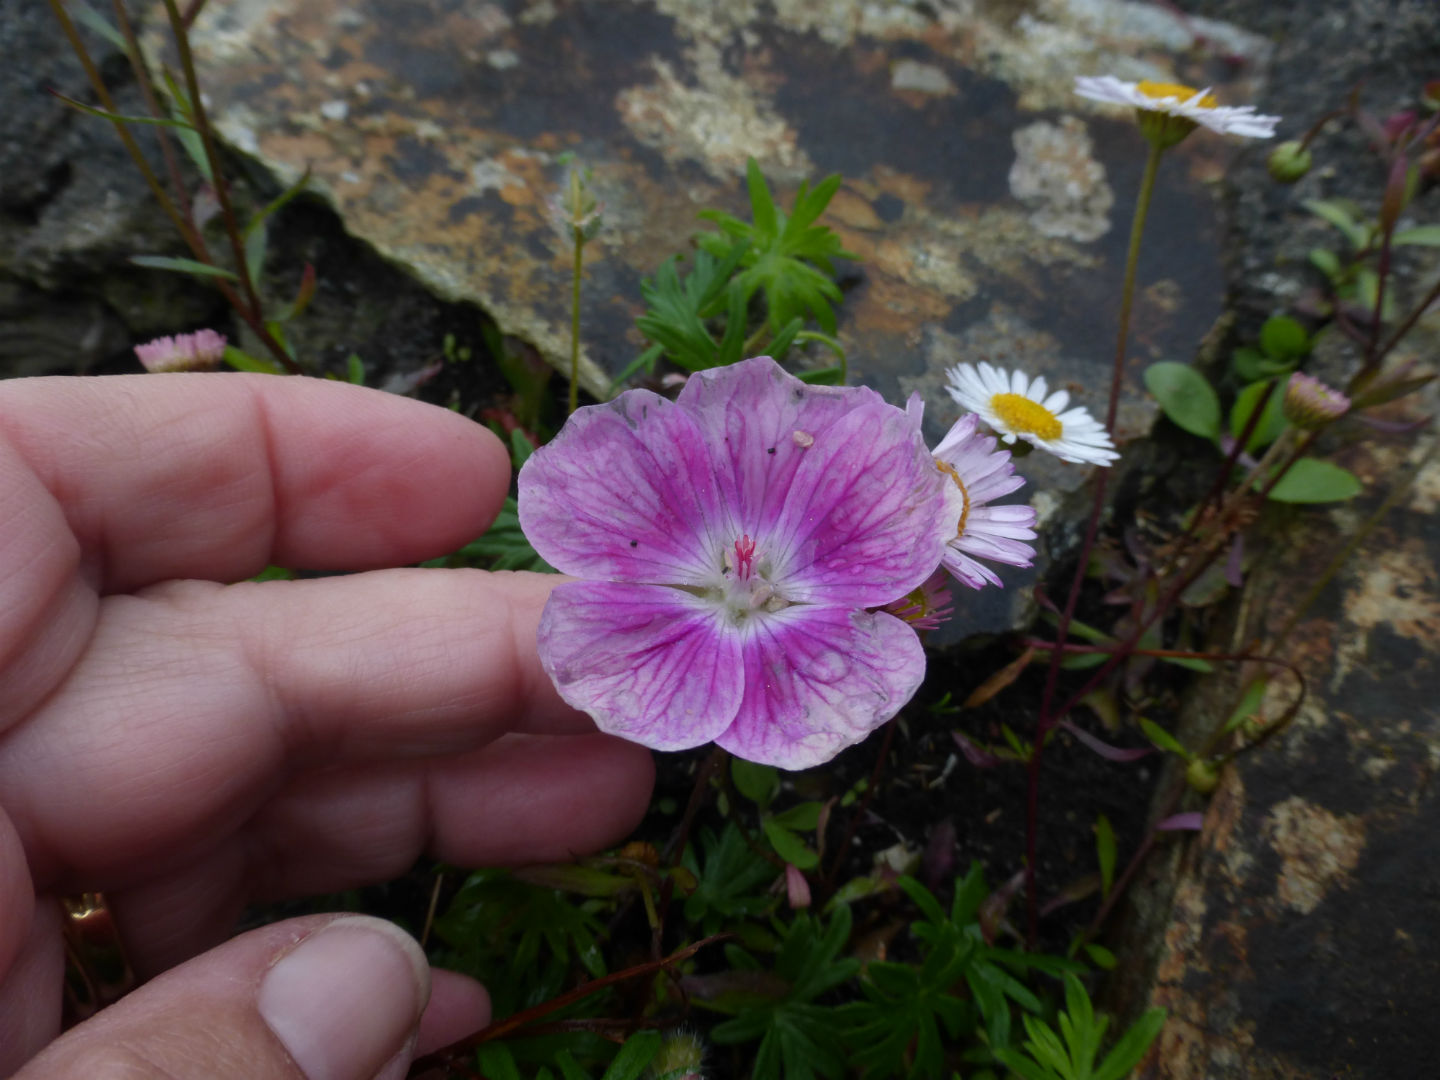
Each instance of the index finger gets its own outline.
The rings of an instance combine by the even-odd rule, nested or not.
[[[0,434],[55,499],[80,546],[81,572],[101,592],[123,592],[172,577],[240,581],[272,563],[298,568],[359,570],[414,562],[453,550],[483,532],[503,501],[509,478],[508,454],[482,426],[448,410],[374,390],[315,379],[227,373],[24,379],[0,383]]]

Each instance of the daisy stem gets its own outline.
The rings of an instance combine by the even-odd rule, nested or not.
[[[1103,509],[1109,473],[1109,468],[1100,470],[1096,479],[1091,511],[1065,607],[1057,624],[1056,640],[1059,646],[1050,656],[1028,771],[1026,815],[1026,851],[1025,872],[1028,942],[1033,949],[1038,939],[1039,906],[1036,884],[1038,845],[1040,774],[1043,752],[1049,734],[1065,713],[1052,710],[1069,628],[1083,584]],[[1151,141],[1137,196],[1123,279],[1116,345],[1105,425],[1113,440],[1124,370],[1140,245],[1164,145],[1159,139]]]
[[[577,225],[572,228],[574,242],[572,274],[571,315],[571,362],[568,413],[573,414],[578,406],[578,382],[580,339],[580,316],[581,282],[583,267],[583,253],[585,241],[583,230]]]

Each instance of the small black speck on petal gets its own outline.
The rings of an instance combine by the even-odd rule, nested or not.
[[[767,451],[768,454],[773,455],[776,453],[776,447],[770,447]]]
[[[629,547],[636,548],[638,545],[638,541],[633,539],[629,541]]]

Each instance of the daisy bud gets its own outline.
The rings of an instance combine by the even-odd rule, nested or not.
[[[1281,183],[1290,184],[1297,182],[1310,170],[1312,163],[1312,154],[1300,141],[1291,140],[1280,144],[1267,158],[1267,167],[1272,178]]]
[[[651,1060],[650,1071],[655,1080],[702,1080],[705,1046],[698,1035],[691,1031],[681,1029],[666,1037],[655,1057]]]
[[[1283,414],[1289,423],[1304,430],[1317,430],[1326,426],[1345,414],[1350,407],[1350,398],[1311,376],[1296,371],[1291,375],[1286,387],[1282,404]]]
[[[194,371],[212,369],[218,366],[223,359],[227,338],[213,330],[203,329],[194,333],[162,337],[134,347],[137,358],[148,372]]]

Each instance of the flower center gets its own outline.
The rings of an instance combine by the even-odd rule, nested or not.
[[[725,552],[722,561],[724,582],[717,592],[709,593],[724,610],[730,622],[737,626],[758,612],[775,612],[789,606],[789,601],[782,596],[777,587],[767,576],[770,571],[769,563],[757,556],[757,544],[747,533],[735,541],[731,550]]]
[[[1003,393],[992,396],[990,406],[1011,432],[1018,434],[1032,434],[1043,440],[1056,440],[1063,434],[1063,425],[1053,413],[1042,405],[1022,395],[1014,393]]]
[[[934,459],[938,469],[952,480],[961,492],[963,503],[957,531],[957,538],[964,536],[971,505],[971,500],[965,485],[955,468],[947,463],[938,459]]]
[[[1155,82],[1144,80],[1136,84],[1136,88],[1147,97],[1158,101],[1168,98],[1174,98],[1203,108],[1212,109],[1218,107],[1218,101],[1213,95],[1207,94],[1195,101],[1190,101],[1199,93],[1196,89],[1182,84]]]

